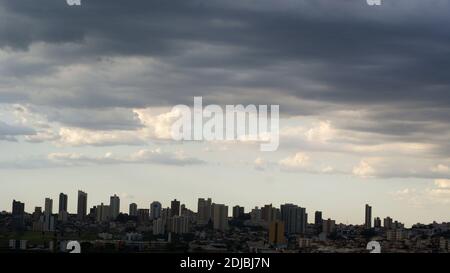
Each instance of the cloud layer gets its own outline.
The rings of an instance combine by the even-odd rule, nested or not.
[[[381,7],[374,8],[359,0],[343,1],[277,1],[261,0],[239,1],[159,1],[137,0],[125,5],[121,0],[85,0],[82,7],[69,7],[62,1],[4,0],[0,5],[0,103],[12,107],[16,121],[0,121],[0,139],[70,146],[146,145],[152,141],[168,140],[168,127],[173,118],[167,109],[180,103],[191,105],[193,96],[204,95],[205,103],[228,104],[279,104],[284,123],[280,148],[288,152],[275,161],[285,170],[306,170],[299,155],[315,153],[338,154],[350,161],[352,166],[334,166],[340,163],[327,162],[311,167],[316,171],[324,170],[347,173],[361,177],[412,177],[445,178],[447,173],[432,171],[435,166],[450,166],[450,98],[448,73],[450,66],[448,0],[427,1],[411,0],[386,1]],[[261,166],[268,164],[258,161]]]

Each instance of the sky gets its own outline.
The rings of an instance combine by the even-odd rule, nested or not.
[[[69,210],[75,213],[77,189],[88,192],[88,206],[109,202],[109,195],[118,194],[121,198],[121,210],[127,212],[130,202],[147,209],[152,201],[158,200],[166,207],[175,197],[195,211],[198,197],[211,197],[215,203],[245,206],[247,211],[256,205],[294,203],[306,208],[311,220],[315,210],[322,210],[324,217],[343,223],[364,223],[364,204],[372,204],[374,217],[391,217],[407,224],[449,221],[450,195],[450,23],[450,3],[446,0],[384,0],[382,6],[368,6],[364,0],[241,0],[237,1],[213,0],[132,0],[82,0],[82,6],[68,6],[64,0],[0,0],[0,210],[10,211],[13,198],[25,202],[27,211],[44,204],[45,197],[52,197],[56,205],[60,191],[69,194]],[[170,139],[170,129],[174,119],[170,109],[177,104],[193,105],[194,96],[202,96],[204,104],[280,105],[280,146],[276,152],[261,152],[258,144],[250,142],[220,141],[180,142]]]

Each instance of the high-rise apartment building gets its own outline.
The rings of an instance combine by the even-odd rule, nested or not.
[[[306,209],[293,204],[285,204],[281,206],[281,218],[285,225],[285,229],[288,234],[303,234],[306,232],[307,222],[307,216]]]
[[[228,229],[228,206],[221,204],[214,204],[212,205],[213,209],[213,225],[214,229],[224,231]]]
[[[78,191],[77,208],[77,217],[79,220],[83,220],[86,218],[87,210],[87,193],[86,193],[82,191]]]
[[[336,229],[335,224],[335,220],[327,219],[328,220],[323,220],[323,233],[327,234],[328,235],[334,232],[335,232]]]
[[[370,229],[372,226],[372,207],[367,204],[365,206],[365,227],[366,229]]]
[[[44,214],[51,215],[53,212],[53,200],[49,198],[47,198],[45,199]]]
[[[116,195],[110,197],[110,215],[111,219],[115,220],[119,215],[120,213],[120,198]]]
[[[211,198],[206,199],[202,198],[199,198],[198,201],[197,219],[197,223],[202,225],[206,224],[211,220],[212,208],[212,202]]]
[[[59,202],[58,213],[65,212],[67,212],[68,197],[67,194],[61,193],[60,192],[59,198]]]
[[[171,201],[171,214],[172,218],[174,216],[179,216],[180,214],[180,201],[177,200],[177,199],[173,199],[175,200]]]
[[[129,215],[132,216],[137,216],[137,204],[135,203],[131,203],[129,206]]]
[[[160,202],[156,201],[155,201],[150,204],[150,217],[153,221],[153,219],[157,219],[161,217],[162,204]]]
[[[110,206],[106,205],[105,206],[102,202],[101,204],[97,206],[96,211],[96,218],[97,222],[105,222],[111,219],[111,211]]]
[[[244,207],[238,206],[234,206],[233,209],[232,215],[234,219],[241,218],[245,213],[245,211]]]
[[[315,214],[314,224],[316,228],[321,228],[323,220],[322,216],[322,212],[320,211],[316,211]]]

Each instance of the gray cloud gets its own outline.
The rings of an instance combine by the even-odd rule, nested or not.
[[[16,141],[18,136],[32,135],[36,134],[35,130],[31,128],[26,127],[19,125],[11,125],[0,121],[0,140]]]
[[[364,0],[334,1],[268,1],[264,0],[244,1],[172,1],[168,2],[139,0],[127,3],[117,0],[85,0],[82,7],[70,8],[62,1],[5,0],[0,5],[0,47],[13,57],[0,60],[5,64],[0,70],[0,78],[4,83],[0,88],[0,101],[10,103],[30,103],[39,107],[62,108],[48,112],[48,119],[72,126],[93,129],[133,129],[138,126],[129,111],[115,109],[192,103],[192,95],[204,95],[207,103],[261,103],[280,104],[283,115],[330,115],[339,110],[364,110],[368,113],[361,119],[349,123],[347,119],[335,121],[338,127],[351,131],[374,134],[373,143],[390,141],[429,142],[437,145],[437,154],[448,155],[448,141],[450,109],[448,45],[450,41],[448,9],[450,4],[445,0],[427,1],[411,0],[385,1],[383,6],[375,8],[367,6]]]
[[[108,153],[102,156],[97,156],[73,153],[52,153],[45,157],[41,156],[37,156],[26,158],[21,158],[16,160],[4,161],[0,161],[0,169],[28,169],[51,168],[78,166],[103,165],[136,164],[150,164],[174,166],[180,166],[201,165],[207,162],[197,158],[187,156],[182,153],[177,153],[165,151],[158,149],[151,150],[147,149],[144,149],[129,155],[115,155]]]

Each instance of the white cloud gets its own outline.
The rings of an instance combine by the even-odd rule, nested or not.
[[[419,190],[415,188],[407,188],[391,193],[394,198],[399,201],[407,202],[415,207],[422,207],[426,205],[445,205],[450,204],[450,179],[435,179],[433,185],[433,186],[425,189]]]
[[[321,172],[326,173],[334,173],[335,171],[335,169],[334,168],[330,166],[325,166],[327,167],[323,167],[321,170]]]
[[[434,182],[437,187],[441,189],[449,189],[450,191],[450,179],[436,179]]]
[[[279,165],[280,165],[282,169],[291,170],[298,170],[305,169],[310,163],[310,158],[307,154],[299,152],[294,155],[283,159],[279,161]]]
[[[353,172],[352,170],[353,175],[358,176],[364,178],[370,178],[375,176],[376,172],[375,168],[372,166],[374,162],[378,161],[380,159],[362,159],[359,164],[353,168]]]
[[[141,122],[146,128],[144,132],[147,136],[156,139],[172,139],[171,132],[171,127],[174,121],[179,117],[179,113],[172,111],[168,109],[160,109],[146,108],[144,109],[134,109],[133,112],[137,114],[138,117]]]
[[[450,170],[448,166],[447,165],[439,164],[431,168],[431,171],[437,173],[446,174],[450,172]]]
[[[97,131],[89,130],[78,128],[70,128],[64,127],[59,129],[59,136],[58,143],[65,145],[77,146],[86,145],[100,146],[121,145],[131,145],[144,144],[145,140],[140,135],[133,131]]]
[[[391,194],[396,201],[405,202],[406,202],[410,205],[415,208],[422,208],[426,203],[425,197],[426,199],[426,197],[423,192],[421,192],[414,188],[406,188],[391,193]]]
[[[321,121],[317,123],[311,128],[305,132],[306,139],[309,141],[324,142],[326,142],[334,138],[336,131],[332,128],[331,123],[330,121]]]
[[[262,171],[267,169],[268,165],[268,163],[263,158],[259,157],[254,160],[254,167],[257,171],[258,170]]]
[[[152,164],[175,165],[180,166],[201,164],[206,163],[199,159],[185,155],[183,151],[171,152],[165,152],[158,148],[153,150],[147,149],[143,149],[126,156],[116,156],[111,153],[107,153],[102,156],[94,156],[71,153],[53,153],[48,155],[48,159],[52,162],[65,165],[70,165],[103,164],[143,164],[148,163]]]

